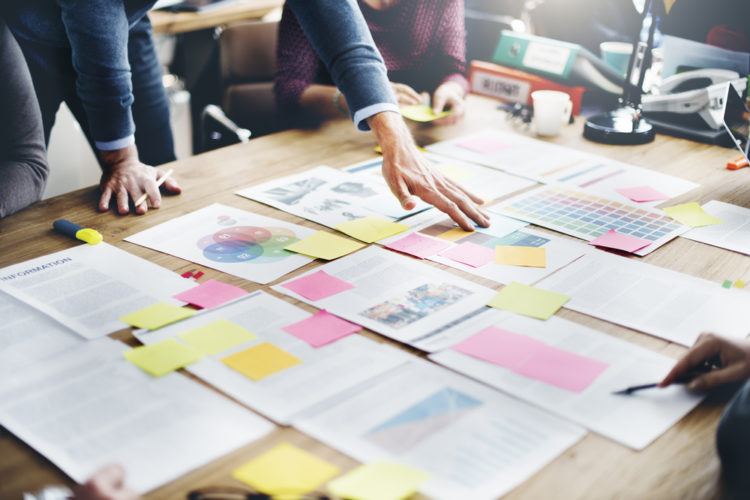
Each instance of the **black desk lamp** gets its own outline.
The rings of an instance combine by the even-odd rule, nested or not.
[[[635,38],[637,42],[631,55],[622,95],[619,99],[620,107],[606,113],[589,117],[585,125],[583,135],[590,140],[609,144],[628,145],[644,144],[654,140],[654,130],[652,125],[642,117],[641,106],[642,88],[646,70],[650,63],[655,31],[657,26],[657,16],[652,12],[653,0],[646,0],[645,3],[634,0],[634,4],[639,11],[643,9],[642,22],[638,33]],[[643,42],[641,34],[648,26],[648,33],[647,40]]]

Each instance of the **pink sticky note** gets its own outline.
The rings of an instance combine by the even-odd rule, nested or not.
[[[354,285],[330,275],[321,270],[316,272],[284,284],[282,286],[310,300],[315,301],[329,297],[350,289],[354,288]]]
[[[670,199],[670,196],[664,194],[655,189],[648,186],[639,186],[637,187],[616,189],[617,192],[636,202],[644,202],[664,200]]]
[[[514,370],[523,365],[533,354],[536,350],[546,347],[544,343],[528,337],[495,327],[490,326],[452,347],[452,349],[478,359],[492,363],[509,369]]]
[[[415,232],[410,234],[391,243],[385,245],[384,247],[397,251],[418,257],[423,259],[438,253],[451,245],[449,242],[427,237]]]
[[[455,143],[455,145],[481,154],[490,154],[507,148],[510,146],[505,143],[485,137],[478,137]]]
[[[601,361],[576,354],[557,348],[545,345],[544,347],[536,350],[522,366],[514,370],[518,374],[541,381],[572,392],[581,393],[603,372],[608,368],[608,364]]]
[[[494,260],[494,249],[490,248],[470,242],[464,242],[440,253],[440,255],[449,258],[454,261],[468,265],[476,268],[481,267]]]
[[[628,252],[635,252],[651,244],[651,241],[636,237],[619,233],[612,229],[611,228],[608,232],[589,242],[589,245],[604,247],[627,251]]]
[[[228,284],[213,280],[209,280],[199,285],[176,295],[175,294],[174,298],[198,307],[205,309],[209,309],[225,303],[229,301],[248,294],[244,289]]]
[[[360,330],[361,326],[349,322],[329,313],[324,310],[322,310],[317,313],[304,320],[294,323],[283,328],[283,330],[308,343],[314,347],[320,347],[340,339],[353,333]]]

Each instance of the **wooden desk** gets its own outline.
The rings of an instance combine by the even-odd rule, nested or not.
[[[314,228],[315,224],[234,195],[236,189],[323,164],[340,167],[373,157],[373,136],[355,131],[349,121],[335,121],[315,131],[287,131],[174,163],[175,174],[185,190],[182,195],[164,200],[162,208],[138,217],[96,213],[97,192],[89,188],[47,200],[0,222],[0,267],[70,247],[76,243],[51,231],[52,220],[62,217],[99,230],[110,243],[179,273],[198,267],[206,273],[206,278],[217,278],[254,291],[258,285],[123,241],[124,237],[214,202],[218,202]],[[566,499],[639,498],[719,499],[718,473],[719,467],[714,444],[715,427],[728,395],[721,394],[712,396],[642,452],[636,452],[592,433],[505,497],[512,500],[546,498]],[[699,189],[675,201],[705,202],[714,199],[750,206],[745,180],[750,174],[746,171],[731,172],[723,169],[727,159],[736,155],[730,150],[663,136],[646,146],[612,147],[588,142],[581,136],[583,120],[567,128],[554,142],[673,174],[703,184]],[[147,495],[147,499],[178,499],[195,487],[236,483],[230,476],[231,470],[282,440],[298,444],[347,470],[355,465],[354,461],[291,428],[279,429],[270,436],[211,463]],[[679,238],[642,260],[720,283],[726,279],[750,281],[750,257]],[[33,491],[48,483],[71,483],[58,469],[4,430],[0,429],[0,498],[20,498],[21,490]],[[414,127],[415,136],[422,145],[485,127],[509,128],[504,113],[495,109],[495,101],[472,96],[467,119],[453,127]],[[561,316],[677,358],[685,348],[564,309]],[[302,272],[318,265],[315,261],[296,273]],[[117,334],[118,338],[129,339],[128,331]],[[311,311],[309,305],[297,304]]]
[[[204,12],[173,12],[166,10],[153,10],[149,14],[154,34],[175,34],[215,27],[230,22],[261,18],[273,10],[283,5],[283,0],[245,0],[222,7],[218,7]]]

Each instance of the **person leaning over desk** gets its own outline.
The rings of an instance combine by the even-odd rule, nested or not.
[[[358,4],[363,14],[376,45],[385,62],[392,88],[400,105],[418,104],[421,100],[420,92],[429,92],[435,114],[447,109],[452,111],[450,115],[436,120],[437,124],[452,124],[463,118],[465,111],[465,96],[470,88],[466,76],[466,33],[464,23],[464,0],[359,0]],[[283,12],[278,31],[277,66],[274,89],[277,107],[283,114],[293,117],[303,114],[315,119],[347,115],[346,103],[326,72],[312,45],[306,38],[295,16],[287,5]]]
[[[750,497],[750,340],[732,340],[711,333],[701,334],[693,347],[676,364],[658,386],[665,387],[677,381],[701,363],[719,357],[721,367],[692,379],[688,385],[688,389],[701,391],[710,389],[723,384],[734,382],[745,382],[734,396],[722,415],[717,431],[717,450],[721,460],[723,481],[727,488],[727,498],[742,500]]]

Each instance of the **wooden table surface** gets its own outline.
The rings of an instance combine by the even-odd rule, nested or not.
[[[125,237],[216,202],[318,229],[318,225],[232,194],[238,189],[323,164],[339,168],[373,157],[374,140],[371,134],[357,132],[349,121],[340,120],[327,123],[315,131],[292,130],[272,135],[173,163],[174,173],[185,191],[179,196],[164,198],[162,209],[149,211],[145,216],[101,214],[94,209],[98,195],[96,188],[85,189],[46,200],[0,222],[0,267],[71,247],[77,243],[52,231],[52,220],[62,217],[99,230],[109,243],[179,273],[198,268],[209,278],[216,278],[252,291],[262,286],[121,240]],[[715,428],[729,396],[726,391],[711,396],[642,452],[637,452],[592,433],[505,497],[509,499],[695,498],[705,499],[720,498],[719,465],[714,444]],[[583,122],[580,118],[551,141],[671,174],[702,184],[698,189],[669,203],[696,201],[702,203],[714,199],[750,207],[747,189],[750,170],[727,171],[723,165],[736,154],[731,150],[664,136],[645,146],[607,146],[586,141],[581,135]],[[284,440],[305,448],[347,470],[357,465],[352,459],[290,428],[279,428],[268,437],[240,449],[146,495],[147,499],[181,499],[193,488],[228,484],[239,485],[230,475],[232,469]],[[680,238],[642,259],[646,262],[720,283],[725,279],[750,281],[750,257]],[[58,483],[70,484],[70,479],[40,455],[0,427],[0,499],[20,498],[21,491],[34,491],[47,484]],[[495,101],[471,95],[466,120],[453,127],[414,126],[412,131],[421,145],[488,127],[511,129],[503,111],[497,111]],[[677,358],[686,348],[565,309],[560,316]],[[134,342],[128,330],[115,334],[116,338]],[[292,274],[299,274],[320,264],[317,260]],[[309,311],[315,309],[283,296]],[[364,335],[390,342],[367,331]]]
[[[236,2],[232,2],[225,6],[213,8],[203,12],[174,12],[167,10],[153,10],[148,14],[155,34],[174,34],[210,28],[237,21],[261,18],[273,10],[283,5],[283,0],[241,0]]]

